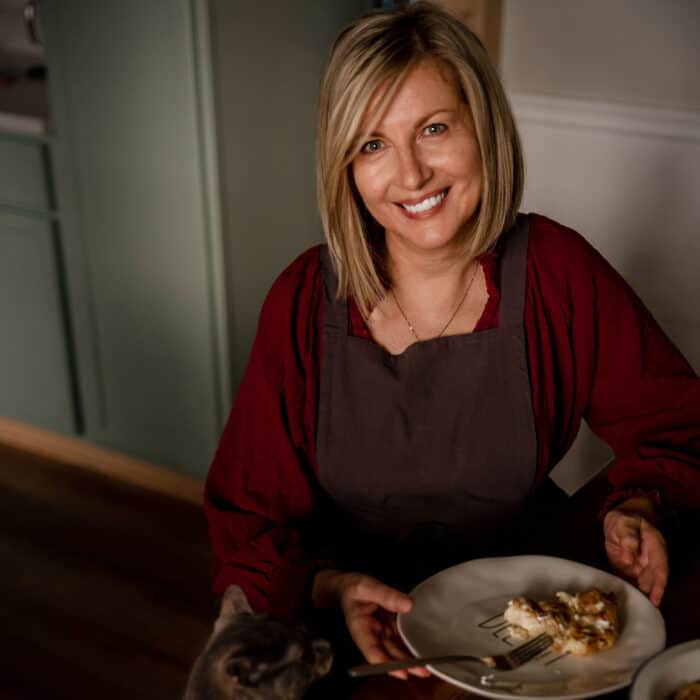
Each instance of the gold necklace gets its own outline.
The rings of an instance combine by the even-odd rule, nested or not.
[[[440,332],[436,337],[442,337],[456,316],[465,301],[476,276],[476,273],[479,267],[478,262],[475,266],[469,282],[461,299],[448,320]],[[390,291],[397,307],[417,341],[421,341],[421,340],[399,302],[392,287]]]

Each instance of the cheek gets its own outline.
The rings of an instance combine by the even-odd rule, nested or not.
[[[386,178],[382,168],[376,164],[363,164],[353,168],[353,175],[356,187],[360,195],[368,209],[374,208],[380,201],[386,189]]]
[[[452,152],[449,163],[445,163],[445,168],[451,172],[455,178],[471,183],[476,183],[480,186],[482,174],[481,159],[477,148],[466,144],[459,149]]]

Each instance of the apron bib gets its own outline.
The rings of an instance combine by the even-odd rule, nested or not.
[[[536,439],[532,409],[523,320],[527,260],[528,220],[522,214],[513,228],[504,234],[500,268],[501,294],[498,328],[417,342],[395,356],[370,340],[349,335],[348,301],[336,299],[337,280],[326,248],[321,252],[324,282],[323,339],[317,442],[318,477],[334,513],[332,537],[344,551],[350,567],[376,575],[391,583],[410,585],[446,566],[501,549],[513,537],[513,527],[533,486],[536,468]]]

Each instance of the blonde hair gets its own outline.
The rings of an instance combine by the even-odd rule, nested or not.
[[[331,49],[322,84],[319,108],[317,148],[317,188],[320,212],[326,238],[338,277],[338,298],[353,296],[365,318],[384,295],[390,284],[385,267],[382,230],[366,210],[354,185],[350,166],[362,145],[361,122],[370,102],[380,88],[385,87],[371,129],[379,122],[404,77],[420,60],[433,59],[450,68],[472,113],[482,163],[482,192],[473,233],[465,243],[465,255],[474,258],[493,248],[502,232],[515,222],[522,195],[524,174],[521,146],[510,107],[498,76],[480,40],[452,15],[426,2],[418,2],[398,11],[375,10],[352,22],[338,35]]]

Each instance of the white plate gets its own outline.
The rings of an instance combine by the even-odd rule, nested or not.
[[[700,681],[700,638],[686,643],[675,645],[656,655],[641,666],[635,675],[630,694],[630,700],[668,700],[678,688],[689,683]]]
[[[398,618],[399,633],[413,654],[421,656],[463,653],[482,655],[506,652],[521,641],[508,638],[509,625],[501,617],[509,599],[519,596],[541,599],[550,598],[559,590],[575,592],[593,587],[617,594],[621,629],[617,643],[610,649],[589,657],[556,656],[550,653],[514,671],[495,673],[478,663],[445,664],[429,668],[436,676],[474,693],[493,698],[587,698],[628,686],[636,669],[645,661],[665,647],[665,625],[659,612],[642,593],[616,576],[572,561],[547,556],[519,556],[475,560],[444,570],[421,583],[412,592],[415,603],[411,612]]]

